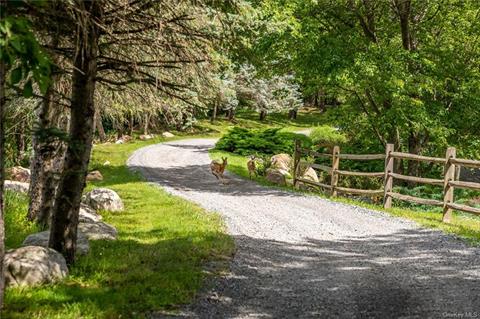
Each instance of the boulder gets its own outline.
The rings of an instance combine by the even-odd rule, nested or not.
[[[270,182],[278,185],[285,186],[286,184],[286,178],[283,172],[277,169],[268,169],[266,172],[266,179]]]
[[[52,283],[65,278],[68,274],[68,270],[66,262],[63,256],[54,249],[37,246],[28,246],[8,251],[5,256],[4,261],[5,284],[12,287],[23,286],[31,286]]]
[[[168,132],[163,132],[162,135],[162,137],[166,138],[170,138],[174,137],[174,134],[171,133],[167,131]]]
[[[144,135],[140,135],[139,138],[141,140],[149,140],[154,138],[155,136],[152,134],[148,134]]]
[[[316,182],[319,182],[318,176],[314,169],[312,167],[308,167],[303,174],[302,178]]]
[[[102,220],[102,216],[96,213],[96,211],[90,207],[82,203],[80,208],[79,215],[79,222],[92,223],[98,222]]]
[[[286,154],[278,154],[271,157],[271,167],[275,169],[281,169],[288,172],[290,169],[292,165],[292,159],[290,155]]]
[[[103,179],[103,177],[100,171],[96,170],[93,171],[88,173],[86,177],[86,180],[89,181],[102,181]]]
[[[104,188],[98,188],[89,192],[83,196],[82,201],[85,204],[96,210],[105,210],[115,212],[119,211],[123,211],[124,207],[122,200],[116,192],[110,189]]]
[[[29,190],[29,183],[14,181],[9,180],[5,180],[4,183],[4,187],[7,191],[8,190],[16,192],[23,193],[27,194]]]
[[[37,246],[48,247],[48,243],[50,234],[50,231],[42,231],[44,232],[35,233],[30,235],[26,238],[22,244],[22,246]],[[89,243],[87,237],[79,231],[77,233],[77,253],[80,255],[86,255],[89,250]]]
[[[19,182],[28,183],[30,182],[30,178],[31,174],[30,169],[19,166],[15,166],[10,168],[6,170],[7,175],[7,177],[8,175],[10,180]]]
[[[127,143],[132,140],[132,137],[128,135],[124,135],[118,139],[115,143],[116,144],[122,144]]]
[[[99,221],[94,223],[88,222],[87,223],[83,222],[79,223],[78,228],[89,240],[116,240],[118,235],[116,228],[104,222]]]

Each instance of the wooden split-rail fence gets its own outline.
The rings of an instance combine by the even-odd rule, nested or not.
[[[297,186],[299,182],[308,184],[328,190],[333,197],[342,194],[349,194],[369,196],[383,196],[384,208],[391,208],[393,199],[416,203],[418,204],[438,206],[443,208],[443,222],[451,222],[452,210],[456,210],[474,214],[480,215],[480,209],[466,205],[455,203],[454,198],[454,188],[474,190],[480,190],[480,183],[468,182],[457,180],[456,167],[480,168],[480,161],[456,158],[456,150],[453,146],[447,149],[445,158],[430,157],[394,151],[394,144],[387,144],[385,154],[341,154],[339,145],[334,147],[332,153],[319,153],[302,147],[300,142],[296,140],[294,158],[294,185]],[[394,173],[394,163],[395,159],[418,161],[444,165],[443,179],[425,178]],[[443,186],[443,201],[432,199],[428,199],[395,193],[393,189],[393,183],[394,179],[423,184]],[[339,176],[351,176],[384,178],[384,188],[375,190],[347,188],[339,186]],[[340,170],[340,162],[343,159],[363,161],[376,160],[385,160],[384,172],[364,172]],[[326,172],[331,175],[330,184],[317,182],[298,176],[300,165]],[[305,156],[317,158],[331,159],[331,166],[322,165],[308,162],[301,158]]]

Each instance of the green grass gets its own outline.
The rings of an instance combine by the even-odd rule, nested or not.
[[[297,120],[289,120],[287,113],[274,113],[268,115],[265,121],[260,122],[258,118],[258,113],[248,110],[240,110],[236,115],[235,119],[236,123],[231,122],[222,117],[220,117],[212,124],[209,119],[199,120],[195,128],[196,128],[195,133],[211,134],[216,135],[222,135],[230,129],[236,126],[253,129],[263,129],[277,127],[281,127],[285,130],[290,131],[294,131],[313,127],[324,124],[327,119],[325,115],[316,109],[303,109],[298,112]]]
[[[5,224],[6,230],[5,245],[7,249],[19,247],[27,236],[32,233],[38,232],[39,230],[35,223],[29,222],[26,218],[26,214],[28,207],[28,199],[26,195],[17,192],[5,191],[5,208],[6,212],[5,217]]]
[[[104,177],[104,181],[89,185],[88,188],[103,186],[117,191],[124,202],[126,210],[120,213],[102,213],[105,221],[117,227],[119,234],[118,241],[101,241],[91,242],[91,250],[88,256],[79,258],[68,278],[59,284],[26,289],[8,289],[6,293],[5,308],[2,318],[142,318],[152,311],[173,311],[183,304],[191,302],[205,278],[204,265],[211,262],[221,265],[233,254],[233,240],[225,234],[223,223],[217,214],[209,213],[187,201],[170,195],[159,188],[145,182],[126,168],[125,162],[131,152],[137,148],[161,140],[157,139],[147,142],[135,142],[122,145],[105,145],[95,146],[91,166],[100,170]],[[7,241],[9,247],[17,247],[27,234],[35,231],[35,227],[23,222],[27,203],[25,198],[18,200],[8,195],[7,202]],[[107,159],[111,164],[102,166]]]
[[[414,210],[395,207],[391,209],[384,209],[383,206],[372,204],[357,200],[341,197],[332,198],[324,193],[305,192],[340,202],[379,211],[383,211],[395,216],[412,220],[425,227],[439,229],[447,233],[456,235],[473,245],[480,246],[480,218],[476,216],[465,213],[458,212],[454,212],[452,222],[448,224],[442,222],[442,213],[438,211],[432,211]],[[222,157],[228,157],[228,163],[227,170],[244,178],[248,178],[248,170],[246,165],[248,158],[240,155],[216,150],[210,150],[210,156],[213,160]],[[270,183],[263,177],[259,176],[254,178],[259,184],[274,186],[278,188],[279,186]],[[280,188],[290,191],[301,192],[288,186]]]

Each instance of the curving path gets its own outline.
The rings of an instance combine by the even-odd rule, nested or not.
[[[411,222],[384,214],[311,196],[297,194],[270,188],[230,175],[228,185],[222,185],[210,174],[208,149],[213,147],[215,140],[193,139],[149,146],[136,151],[127,162],[130,167],[140,171],[147,179],[160,185],[169,192],[195,202],[209,210],[218,212],[224,217],[230,234],[236,239],[237,251],[231,263],[229,275],[216,279],[212,287],[180,316],[192,318],[417,318],[480,317],[480,249],[469,247],[459,240],[436,231],[421,228]]]

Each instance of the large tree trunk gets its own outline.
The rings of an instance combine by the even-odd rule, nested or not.
[[[4,287],[4,278],[3,263],[5,252],[5,245],[4,238],[5,240],[4,215],[4,146],[4,118],[5,96],[5,87],[6,69],[5,62],[0,58],[0,311],[3,307]],[[0,0],[0,16],[3,18],[5,14],[5,4],[4,0]]]
[[[58,137],[52,136],[45,136],[49,129],[55,128],[66,129],[67,123],[62,123],[64,112],[63,107],[59,106],[59,101],[55,91],[60,89],[60,79],[59,74],[52,76],[53,84],[48,89],[44,97],[44,101],[38,111],[38,122],[32,138],[34,154],[31,164],[31,179],[29,193],[30,200],[27,218],[32,221],[35,220],[42,228],[46,228],[49,224],[56,191],[58,187],[59,177],[61,173],[65,150],[65,144]]]
[[[74,61],[74,68],[72,82],[70,137],[66,153],[63,172],[56,198],[52,216],[49,246],[63,254],[68,264],[72,265],[75,260],[76,243],[79,212],[82,193],[85,186],[85,180],[92,147],[93,129],[95,109],[94,104],[95,79],[97,72],[97,63],[99,34],[98,25],[93,21],[101,19],[101,4],[97,1],[89,1],[78,2],[80,12],[78,16],[80,20],[75,42],[77,44]]]

